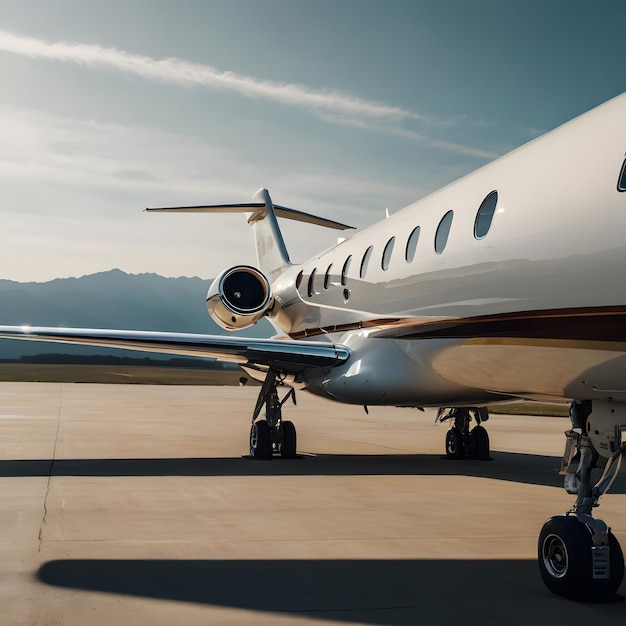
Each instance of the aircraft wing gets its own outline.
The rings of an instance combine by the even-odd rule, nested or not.
[[[285,373],[296,374],[309,367],[326,367],[340,364],[348,358],[350,353],[348,347],[323,342],[252,338],[166,332],[96,329],[18,326],[0,326],[0,338],[97,346],[189,356],[209,357],[236,363],[269,366]]]

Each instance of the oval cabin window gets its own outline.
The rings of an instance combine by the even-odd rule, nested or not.
[[[347,276],[350,265],[352,259],[352,255],[350,255],[346,259],[342,268],[341,279],[341,285],[344,286],[347,284]]]
[[[405,259],[407,263],[411,263],[414,258],[421,230],[420,226],[416,226],[411,233],[408,238],[406,247],[405,252]]]
[[[617,187],[618,191],[622,192],[626,191],[626,159],[622,165]]]
[[[476,217],[474,227],[474,237],[477,239],[481,239],[486,236],[491,226],[497,203],[498,198],[498,194],[495,190],[488,194],[479,207]]]
[[[389,267],[390,262],[395,242],[395,237],[391,237],[385,246],[381,262],[381,267],[383,271],[386,271]]]
[[[328,289],[331,279],[331,271],[333,266],[332,262],[328,267],[325,274],[324,279],[324,289]]]
[[[373,251],[373,246],[369,246],[365,252],[362,259],[360,268],[360,272],[359,274],[361,279],[365,278],[369,261]]]
[[[316,268],[314,268],[311,273],[309,277],[308,284],[308,296],[311,297],[315,294],[315,289],[314,284],[316,276]]]
[[[444,250],[447,244],[449,234],[453,218],[453,211],[449,210],[443,217],[438,225],[435,237],[435,252],[440,255]]]

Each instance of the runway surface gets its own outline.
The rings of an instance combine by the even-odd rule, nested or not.
[[[297,408],[288,403],[284,409],[297,425],[300,459],[264,462],[245,459],[250,418],[258,388],[14,383],[0,383],[0,624],[52,625],[171,624],[373,625],[416,624],[564,623],[602,620],[603,624],[624,624],[626,601],[582,605],[550,595],[541,582],[536,562],[536,541],[541,526],[549,516],[565,512],[574,502],[562,489],[558,469],[568,419],[494,415],[488,423],[494,461],[449,461],[442,458],[445,426],[433,426],[434,411],[371,407],[369,416],[359,407],[339,405],[300,393]],[[600,512],[626,550],[626,481],[622,475],[602,503]]]

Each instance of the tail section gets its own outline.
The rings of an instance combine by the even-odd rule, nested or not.
[[[252,227],[255,239],[258,267],[268,278],[272,282],[285,268],[291,264],[286,246],[278,224],[274,207],[267,189],[262,188],[252,196],[252,204],[261,207],[246,215],[248,222]]]
[[[287,267],[291,264],[286,246],[278,224],[277,217],[295,220],[335,229],[343,230],[353,228],[344,224],[285,207],[273,204],[267,189],[263,188],[255,193],[250,203],[162,208],[147,208],[148,212],[186,212],[227,213],[240,212],[245,214],[248,222],[253,227],[257,256],[258,268],[268,277],[271,282]]]

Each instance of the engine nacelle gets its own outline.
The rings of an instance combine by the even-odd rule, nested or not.
[[[241,265],[233,267],[222,272],[213,282],[207,294],[206,303],[209,314],[220,326],[227,330],[239,330],[255,324],[271,307],[273,303],[273,298],[269,282],[265,275],[254,267]]]

